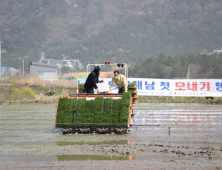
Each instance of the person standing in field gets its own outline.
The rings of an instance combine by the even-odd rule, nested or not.
[[[119,90],[118,93],[120,93],[127,92],[128,88],[128,83],[125,76],[121,74],[120,74],[118,70],[115,70],[114,73],[114,78],[113,76],[110,88],[109,93],[111,93],[114,87],[114,83],[117,84]]]
[[[86,93],[89,93],[94,94],[94,87],[97,91],[99,95],[101,92],[97,86],[96,82],[97,83],[101,83],[105,82],[103,80],[99,80],[100,68],[102,67],[99,65],[95,65],[95,67],[93,71],[89,74],[85,83],[84,86]]]

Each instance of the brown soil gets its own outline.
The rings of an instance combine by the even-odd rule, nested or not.
[[[40,95],[36,95],[35,98],[37,99],[27,100],[20,100],[6,101],[0,100],[0,104],[6,105],[13,104],[39,104],[46,104],[57,103],[59,99],[59,96],[50,96]],[[152,100],[140,101],[140,98],[138,98],[139,103],[171,103],[189,103],[203,104],[212,105],[221,105],[222,103],[222,101],[215,102],[213,101],[178,101],[168,100],[170,101],[164,100]]]
[[[81,134],[76,135],[72,134],[62,135],[60,129],[53,129],[54,125],[56,109],[53,104],[47,105],[46,104],[28,105],[0,106],[1,127],[0,138],[0,169],[155,169],[222,169],[222,146],[221,142],[222,138],[221,128],[222,122],[222,105],[184,104],[179,104],[175,103],[169,104],[162,103],[154,104],[143,103],[134,106],[135,120],[134,127],[130,128],[130,134],[122,135],[115,135],[105,134],[101,135]],[[100,155],[113,160],[104,160]],[[142,123],[146,126],[135,126]],[[81,159],[77,159],[80,155]]]

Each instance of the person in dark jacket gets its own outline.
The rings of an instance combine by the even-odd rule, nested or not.
[[[96,83],[102,83],[103,81],[104,80],[99,80],[99,74],[100,74],[99,72],[101,67],[99,66],[101,65],[96,65],[94,69],[88,76],[86,81],[84,85],[86,92],[87,93],[92,93],[93,95],[94,91],[94,87],[97,91],[99,95],[101,92],[97,86]]]

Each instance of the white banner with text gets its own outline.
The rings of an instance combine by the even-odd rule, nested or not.
[[[135,82],[137,82],[136,83],[138,87],[138,95],[143,96],[182,96],[207,97],[205,96],[212,97],[222,97],[222,80],[220,79],[157,79],[137,78],[129,78],[127,79],[128,83]],[[108,92],[111,84],[111,78],[102,78],[99,80],[104,80],[104,82],[102,83],[98,83],[97,85],[99,89],[103,92]],[[116,83],[112,92],[113,93],[118,93],[118,88]],[[81,83],[85,83],[86,79],[78,79],[78,84]]]

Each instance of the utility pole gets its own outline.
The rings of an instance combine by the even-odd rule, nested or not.
[[[2,44],[1,39],[1,34],[0,37],[0,81],[2,77],[1,74],[2,74],[1,71],[1,42]]]
[[[23,77],[24,75],[24,58],[23,60]]]
[[[190,79],[190,65],[189,63],[187,74],[187,79]]]
[[[1,74],[2,76],[1,69],[1,45],[3,42],[1,40],[1,33],[0,36],[0,81],[2,77]]]

